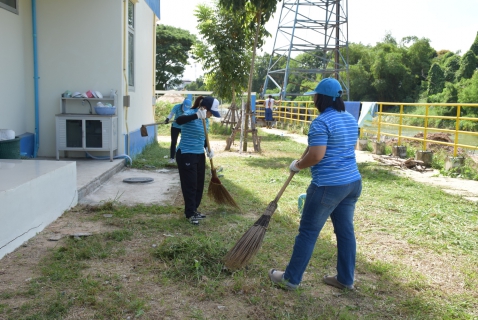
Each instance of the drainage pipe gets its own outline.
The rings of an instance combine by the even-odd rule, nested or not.
[[[124,95],[128,96],[129,92],[128,91],[128,86],[129,86],[126,68],[126,51],[127,41],[128,27],[127,12],[128,8],[128,4],[126,0],[124,0],[123,19],[124,26],[123,45],[123,73],[125,84]],[[129,104],[125,109],[124,105],[123,105],[126,130],[127,138],[126,152],[125,153],[129,155],[130,151],[129,149],[130,145],[130,137],[128,125],[128,110],[130,106]]]
[[[92,159],[99,160],[110,160],[110,157],[108,156],[94,156],[87,152],[85,152],[87,157],[94,158]],[[129,164],[132,165],[132,161],[131,157],[125,154],[121,154],[121,155],[114,156],[113,159],[125,159],[129,160]]]
[[[35,122],[35,141],[34,152],[33,157],[36,158],[38,153],[39,145],[39,126],[40,128],[39,119],[39,91],[38,60],[37,37],[36,0],[31,0],[32,10],[32,25],[33,47],[33,53],[34,83],[34,88]]]

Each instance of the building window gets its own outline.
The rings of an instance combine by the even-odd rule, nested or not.
[[[0,8],[3,8],[14,13],[18,14],[18,0],[0,0]]]
[[[134,87],[134,52],[135,24],[135,18],[134,5],[132,1],[129,1],[128,4],[128,84],[130,87]]]

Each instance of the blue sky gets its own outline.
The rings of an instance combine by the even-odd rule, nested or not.
[[[349,42],[374,45],[382,40],[388,31],[399,42],[404,36],[414,36],[430,39],[432,47],[437,50],[446,49],[455,52],[461,50],[462,54],[468,51],[478,32],[478,0],[348,0],[349,33],[348,38]],[[211,4],[211,0],[200,1],[196,0],[161,0],[161,18],[160,23],[186,29],[192,33],[197,34],[194,12],[196,6],[201,3]],[[266,27],[273,36],[267,40],[263,50],[268,53],[272,52],[276,31],[283,2],[279,2],[274,18],[267,23]],[[184,78],[193,80],[203,73],[200,65],[196,64],[187,67]]]

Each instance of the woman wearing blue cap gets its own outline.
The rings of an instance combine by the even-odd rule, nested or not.
[[[199,96],[190,110],[185,111],[184,115],[177,118],[176,121],[181,127],[181,139],[176,152],[176,157],[180,178],[181,188],[185,205],[185,216],[193,225],[198,225],[200,220],[206,217],[197,210],[201,202],[204,188],[205,176],[205,158],[204,154],[205,150],[208,157],[212,158],[214,154],[212,150],[207,149],[206,139],[202,120],[205,119],[207,130],[209,127],[209,119],[211,116],[220,117],[219,110],[219,101],[213,97],[209,96]]]
[[[171,135],[170,156],[169,163],[174,163],[175,161],[176,146],[179,134],[181,133],[181,126],[174,121],[171,126]],[[166,117],[165,121],[166,125],[172,118],[176,119],[182,115],[187,110],[191,107],[191,100],[186,98],[181,104],[176,104],[172,109],[169,115]]]
[[[337,274],[333,276],[324,276],[323,281],[327,284],[342,289],[353,289],[356,252],[356,245],[353,221],[355,205],[361,193],[362,188],[361,177],[356,163],[354,147],[358,138],[357,120],[345,110],[345,105],[341,98],[342,90],[339,82],[332,78],[326,78],[319,82],[314,91],[305,94],[314,96],[314,104],[321,114],[311,123],[308,135],[308,151],[302,159],[293,161],[289,167],[291,171],[298,172],[302,169],[311,168],[312,181],[308,188],[299,227],[299,232],[296,237],[291,258],[284,272],[274,269],[269,270],[269,276],[272,282],[290,290],[297,289],[311,257],[318,236],[330,215],[337,241]]]

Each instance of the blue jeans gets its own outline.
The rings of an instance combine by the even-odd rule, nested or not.
[[[338,255],[337,260],[337,280],[344,285],[352,285],[354,282],[354,275],[356,252],[356,242],[354,232],[353,219],[354,215],[355,205],[361,193],[363,183],[359,180],[349,184],[338,186],[327,186],[319,187],[314,184],[310,185],[307,190],[307,194],[299,227],[299,233],[296,237],[292,255],[289,263],[285,271],[284,278],[293,284],[299,284],[311,257],[316,242],[320,232],[330,215],[334,227],[334,231],[336,235]]]

